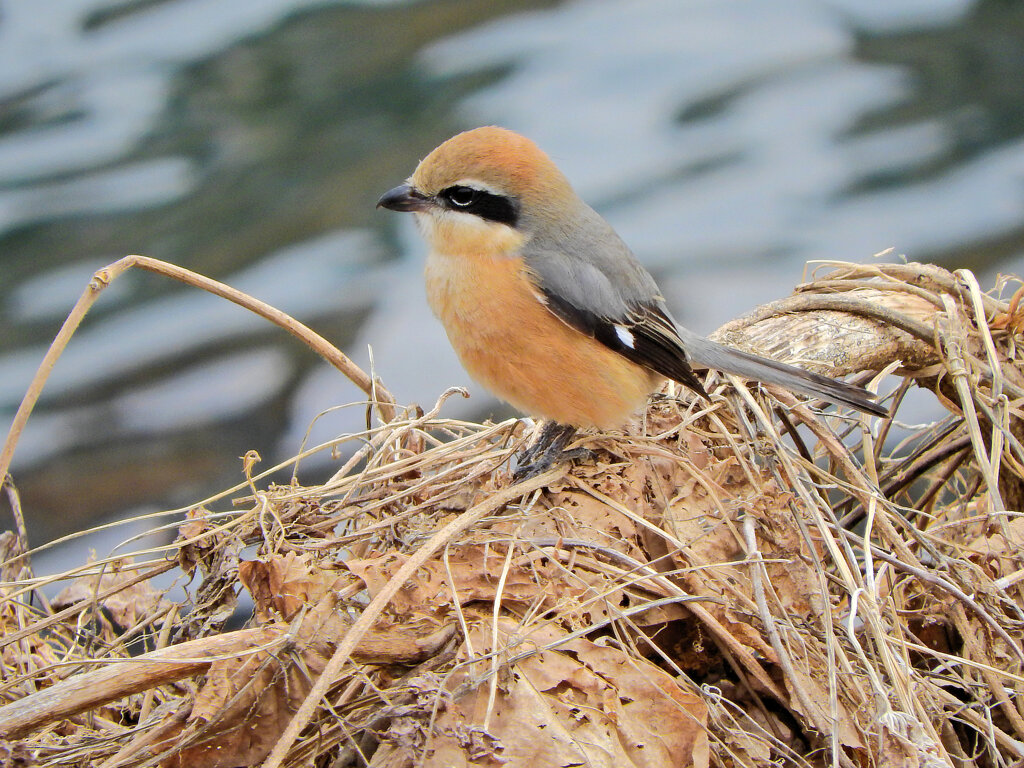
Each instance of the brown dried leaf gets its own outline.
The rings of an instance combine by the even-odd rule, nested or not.
[[[138,575],[131,567],[131,557],[110,562],[102,573],[80,577],[59,593],[53,601],[54,608],[61,609],[83,601],[92,602],[98,594],[125,584],[124,588],[105,598],[99,604],[119,627],[126,629],[135,625],[142,618],[163,610],[168,604],[162,600],[162,593],[153,589],[148,580],[127,586]]]
[[[550,492],[540,500],[538,508],[528,516],[511,515],[497,521],[491,527],[491,531],[508,534],[521,541],[534,541],[557,538],[581,539],[601,547],[612,548],[636,558],[643,556],[636,543],[636,526],[628,517],[602,501],[576,488],[572,487]],[[606,470],[596,467],[581,467],[579,471],[591,475],[587,483],[630,507],[631,501],[623,501],[610,486],[623,482],[619,476],[612,480]],[[632,507],[639,515],[644,510]]]
[[[12,742],[5,740],[0,740],[0,768],[33,768],[40,764],[33,748],[24,742]]]
[[[269,753],[333,653],[334,647],[350,625],[336,610],[333,597],[329,592],[305,617],[294,632],[293,641],[286,650],[277,642],[270,648],[212,664],[203,685],[198,692],[190,715],[183,730],[172,739],[178,743],[197,735],[206,739],[184,749],[162,763],[165,768],[229,768],[257,763]],[[267,631],[268,639],[282,636],[280,631]]]
[[[728,595],[737,607],[753,611],[754,597],[746,546],[741,532],[744,515],[757,519],[755,535],[768,577],[764,585],[776,599],[783,615],[805,619],[820,614],[826,607],[817,574],[807,553],[807,546],[789,508],[790,494],[780,492],[773,481],[766,480],[754,488],[733,457],[710,464],[699,478],[691,473],[678,483],[675,497],[665,512],[665,527],[685,545],[673,555],[678,564],[691,569],[683,578],[688,590],[697,595]],[[743,622],[747,629],[737,633],[737,637],[761,652],[762,641],[752,639],[761,634]]]
[[[833,721],[831,697],[827,687],[825,670],[811,672],[793,668],[795,680],[787,676],[784,681],[790,696],[790,707],[804,717],[803,721],[810,724],[826,735],[834,722],[840,743],[847,747],[863,750],[865,745],[860,732],[870,732],[872,724],[859,722],[858,714],[866,714],[872,712],[872,708],[866,706],[852,709],[841,700],[835,702],[838,719]],[[799,686],[803,691],[813,711],[804,711],[801,697],[794,694],[795,686]]]
[[[288,553],[282,556],[274,556],[264,561],[241,561],[238,566],[239,579],[252,595],[257,609],[257,619],[265,622],[275,614],[290,621],[302,607],[317,604],[326,593],[339,587],[345,580],[345,576],[315,564],[311,554]]]
[[[944,762],[936,753],[935,746],[928,737],[923,736],[920,727],[911,724],[912,738],[896,735],[886,729],[882,729],[876,747],[873,743],[875,765],[891,768],[929,768]]]
[[[179,528],[179,534],[176,541],[179,547],[178,556],[179,565],[185,573],[192,575],[198,566],[202,566],[204,573],[211,574],[217,571],[217,564],[225,561],[220,550],[225,548],[220,536],[225,535],[216,531],[216,527],[210,520],[210,511],[200,505],[188,510],[185,521]]]
[[[541,651],[503,669],[488,728],[484,729],[489,699],[488,682],[479,684],[438,715],[433,742],[429,743],[424,766],[503,766],[507,768],[579,765],[614,768],[676,766],[706,767],[709,761],[706,727],[707,710],[699,698],[682,690],[672,678],[646,660],[631,658],[617,648],[600,646],[584,639],[576,639],[555,650]],[[548,643],[559,636],[551,627],[524,635],[512,621],[501,622],[507,640],[516,640],[516,649]],[[485,628],[474,641],[474,648],[486,648],[490,630]],[[451,682],[453,689],[472,681],[465,675]]]
[[[497,546],[473,545],[453,549],[448,558],[455,589],[461,605],[476,601],[492,601],[495,597],[506,557],[506,552]],[[443,559],[429,560],[417,572],[414,579],[406,583],[392,601],[391,608],[398,614],[423,613],[425,609],[433,610],[449,606],[452,601],[452,586]],[[346,560],[345,564],[352,572],[364,581],[371,596],[376,595],[406,561],[408,555],[392,553],[376,558]],[[502,592],[502,601],[530,602],[549,589],[536,582],[534,575],[540,571],[520,565],[511,565],[506,576]],[[553,571],[549,577],[558,578]]]
[[[828,608],[806,539],[797,527],[790,505],[790,493],[780,493],[774,483],[765,485],[765,490],[747,510],[760,521],[757,530],[758,545],[765,563],[769,584],[777,597],[785,616],[807,620],[820,615]],[[821,560],[822,550],[815,553]]]
[[[1011,574],[1019,570],[1020,553],[1024,548],[1024,517],[1015,517],[1006,521],[1005,526],[1006,536],[999,527],[992,535],[979,537],[968,545],[965,554],[968,559],[977,564],[994,580]]]
[[[176,729],[162,747],[184,742],[185,748],[162,764],[166,768],[197,766],[220,768],[258,763],[270,752],[351,625],[346,615],[337,610],[335,593],[315,580],[298,577],[289,582],[294,585],[313,585],[309,593],[322,592],[317,603],[290,625],[277,621],[264,627],[259,643],[250,653],[212,663],[184,726]],[[398,625],[374,627],[361,639],[351,658],[360,663],[416,663],[434,655],[454,636],[456,625],[423,624],[412,626],[407,622]],[[279,565],[279,573],[297,574],[303,572],[295,559],[280,557],[249,571],[266,574]]]

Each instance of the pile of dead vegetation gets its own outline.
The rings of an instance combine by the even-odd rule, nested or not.
[[[474,424],[444,418],[444,397],[430,413],[396,409],[376,384],[375,427],[313,450],[349,451],[350,458],[323,486],[271,485],[249,459],[245,485],[176,516],[174,544],[87,563],[51,579],[35,578],[18,534],[6,534],[0,619],[3,625],[0,765],[121,766],[636,766],[1008,766],[1024,761],[1024,521],[1020,515],[1024,470],[1020,422],[1024,383],[1014,344],[1024,316],[1017,303],[980,290],[971,273],[909,264],[840,267],[718,332],[719,339],[883,388],[888,419],[823,412],[789,395],[710,378],[711,404],[673,388],[655,398],[643,419],[623,432],[581,437],[595,458],[512,485],[508,461],[530,435],[522,423]],[[153,587],[155,576],[178,572],[190,583],[185,600]],[[242,629],[224,629],[244,591],[256,607]],[[67,582],[57,601],[40,597],[56,581]]]

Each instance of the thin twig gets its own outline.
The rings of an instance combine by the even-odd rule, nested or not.
[[[371,398],[376,397],[385,422],[394,417],[394,399],[387,390],[377,384],[345,355],[321,336],[285,313],[236,289],[187,269],[155,259],[131,254],[97,271],[71,311],[45,355],[16,413],[0,455],[0,477],[6,476],[18,441],[56,363],[87,313],[102,291],[125,272],[132,268],[138,268],[168,277],[202,289],[233,302],[272,322],[295,336],[339,370]]]

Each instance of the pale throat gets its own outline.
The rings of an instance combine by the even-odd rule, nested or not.
[[[526,238],[522,233],[506,225],[485,220],[475,215],[451,211],[434,211],[427,213],[416,213],[415,217],[421,233],[429,245],[431,252],[460,258],[496,258],[501,259],[518,257]]]

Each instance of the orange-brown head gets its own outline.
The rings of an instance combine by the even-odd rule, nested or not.
[[[487,126],[463,132],[444,142],[421,161],[410,180],[411,184],[425,194],[434,195],[459,182],[476,182],[495,191],[532,203],[575,195],[568,181],[551,160],[533,141],[512,131],[494,126]]]
[[[401,211],[412,211],[419,214],[429,240],[442,222],[446,233],[461,228],[474,229],[508,227],[528,236],[530,231],[575,213],[579,200],[568,181],[546,154],[530,140],[510,130],[490,125],[463,132],[444,142],[422,160],[406,184],[389,191],[378,201],[378,206]]]

